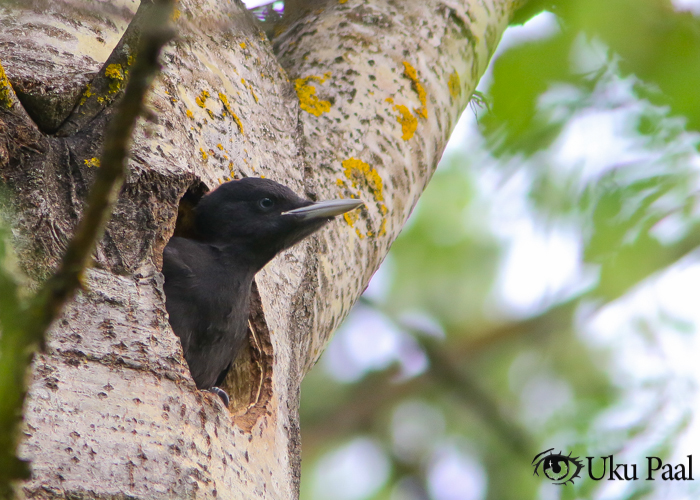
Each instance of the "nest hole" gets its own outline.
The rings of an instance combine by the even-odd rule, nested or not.
[[[258,418],[267,412],[267,406],[272,396],[272,369],[273,351],[269,333],[262,308],[262,304],[257,286],[254,280],[252,287],[247,342],[232,365],[221,387],[228,393],[230,400],[228,408],[234,417],[236,424],[242,429],[249,432],[255,424]],[[205,184],[199,181],[189,187],[180,200],[173,236],[194,239],[198,239],[194,224],[194,208],[209,190]]]
[[[196,232],[194,228],[194,208],[199,202],[203,196],[209,192],[208,186],[199,181],[190,186],[179,201],[178,210],[173,237],[181,237],[185,238],[196,239]]]
[[[267,407],[272,395],[272,380],[273,350],[269,332],[264,317],[261,300],[255,281],[252,286],[251,303],[251,311],[248,324],[248,342],[233,364],[227,375],[222,387],[230,396],[229,410],[234,416],[237,425],[245,431],[250,431],[259,417],[267,412]]]

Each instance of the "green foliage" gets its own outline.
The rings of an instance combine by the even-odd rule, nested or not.
[[[669,0],[614,0],[568,1],[560,0],[549,7],[558,14],[562,30],[548,39],[522,45],[510,50],[494,63],[494,82],[491,92],[493,114],[482,122],[484,131],[497,154],[518,151],[529,154],[548,147],[574,112],[585,107],[593,89],[610,70],[623,77],[633,76],[637,80],[636,89],[640,96],[657,106],[668,106],[672,113],[686,120],[688,130],[700,130],[700,65],[700,23],[689,13],[676,12]],[[579,97],[565,113],[552,117],[539,102],[541,97],[556,85],[571,85],[580,92]],[[582,39],[602,43],[607,51],[606,58],[598,68],[581,68],[581,57],[578,51]]]
[[[14,456],[18,437],[14,426],[22,407],[21,403],[24,395],[25,363],[28,349],[23,339],[24,335],[23,324],[21,320],[25,304],[21,301],[20,279],[13,265],[13,254],[10,243],[11,234],[3,222],[0,226],[0,393],[2,397],[0,401],[0,496],[7,499],[10,494],[7,484],[8,479],[28,477],[28,467]]]
[[[587,216],[586,224],[589,234],[584,256],[587,262],[601,264],[601,279],[596,292],[609,300],[616,298],[650,274],[666,267],[700,244],[694,229],[698,222],[693,214],[694,197],[691,191],[697,174],[685,164],[677,165],[673,155],[666,155],[661,165],[630,164],[614,168],[589,185],[580,201],[580,211]],[[679,224],[684,225],[683,234],[673,242],[663,243],[653,233],[659,224],[671,217],[676,217]]]
[[[392,283],[389,308],[396,311],[419,308],[440,319],[446,325],[469,325],[479,320],[481,308],[480,299],[488,293],[490,277],[495,273],[498,264],[499,250],[497,243],[488,233],[481,220],[482,214],[472,211],[475,189],[473,178],[466,169],[462,169],[459,161],[454,159],[437,172],[431,181],[431,188],[425,192],[421,200],[421,206],[392,248],[391,261],[400,269],[410,270],[410,273],[398,273]],[[454,301],[465,305],[461,309],[453,308]]]
[[[405,356],[397,353],[394,363],[367,366],[355,380],[341,381],[328,376],[349,350],[352,325],[340,330],[326,357],[304,382],[302,407],[305,465],[302,499],[334,498],[321,488],[313,492],[317,467],[335,450],[358,436],[374,438],[392,465],[383,485],[363,498],[384,499],[442,498],[429,488],[436,480],[431,471],[448,445],[477,460],[487,481],[486,491],[474,498],[526,500],[535,498],[598,499],[606,483],[585,478],[565,487],[550,485],[533,475],[530,459],[547,447],[582,457],[615,454],[616,462],[636,463],[644,477],[647,455],[670,458],[691,418],[690,383],[677,373],[674,359],[666,359],[664,343],[696,335],[698,324],[648,298],[663,277],[697,262],[700,233],[697,199],[700,110],[700,20],[687,13],[675,11],[668,0],[531,0],[520,12],[516,24],[545,9],[556,15],[557,30],[549,36],[510,47],[493,61],[493,81],[487,92],[490,110],[478,123],[483,137],[444,160],[389,256],[388,293],[364,302],[352,315],[362,317],[370,306],[398,330],[398,352],[422,353],[428,361],[424,371],[406,373]],[[545,232],[564,228],[580,245],[578,281],[516,313],[505,307],[499,289],[515,228],[520,224]],[[589,117],[616,118],[615,140],[627,150],[593,167],[584,159],[574,163],[561,153],[563,144],[572,140],[576,124]],[[406,458],[396,444],[397,411],[410,401],[418,401],[441,417],[416,426],[407,443],[427,432],[432,442],[417,456]],[[668,483],[630,482],[614,494],[616,499],[661,498]],[[514,449],[514,436],[520,433],[533,451],[528,458]],[[496,215],[514,201],[517,223]],[[697,497],[697,486],[682,484],[678,496]],[[614,328],[614,334],[603,342],[590,332]],[[507,195],[509,185],[520,183],[521,190]],[[591,141],[587,149],[594,153],[603,146]],[[435,347],[425,339],[444,336]],[[378,325],[376,344],[384,342]],[[636,369],[629,370],[631,351]]]
[[[482,122],[485,134],[490,140],[489,146],[497,154],[519,151],[527,154],[531,154],[550,145],[559,134],[568,117],[573,113],[574,109],[569,109],[566,114],[557,119],[547,116],[546,112],[538,110],[538,100],[553,84],[567,82],[581,87],[586,83],[584,79],[570,74],[568,65],[560,62],[567,61],[573,40],[572,34],[557,34],[550,39],[516,47],[497,59],[493,66],[494,82],[490,92],[492,113],[486,116]],[[552,61],[560,61],[558,65]]]

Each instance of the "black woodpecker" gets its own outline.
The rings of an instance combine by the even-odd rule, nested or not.
[[[292,246],[319,229],[335,216],[360,207],[364,202],[352,199],[311,202],[298,196],[288,188],[268,179],[246,178],[223,184],[202,198],[193,210],[191,237],[172,237],[165,248],[163,256],[164,292],[171,326],[181,341],[185,357],[197,387],[218,394],[228,406],[228,395],[219,387],[246,340],[252,282],[256,273],[278,253]]]

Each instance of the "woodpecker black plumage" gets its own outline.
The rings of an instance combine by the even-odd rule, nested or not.
[[[315,232],[335,216],[362,206],[360,200],[336,200],[315,203],[297,196],[292,190],[268,179],[246,178],[225,183],[202,198],[193,210],[192,228],[187,237],[174,236],[166,246],[163,256],[164,291],[171,326],[181,341],[185,357],[197,387],[215,392],[227,402],[226,394],[218,388],[244,344],[246,338],[251,288],[255,274],[277,254]]]

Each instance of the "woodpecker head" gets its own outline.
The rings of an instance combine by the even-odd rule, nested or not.
[[[198,240],[214,243],[243,246],[256,252],[264,264],[281,251],[292,246],[319,229],[334,217],[362,206],[363,201],[352,199],[342,199],[314,202],[301,198],[290,189],[269,179],[253,178],[246,178],[225,183],[203,197],[194,208],[194,230]]]

